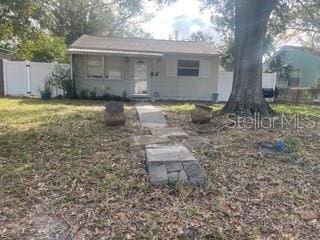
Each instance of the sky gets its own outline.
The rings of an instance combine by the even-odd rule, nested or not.
[[[154,17],[149,21],[148,21],[141,26],[146,32],[150,33],[156,39],[169,39],[170,34],[173,36],[175,31],[178,31],[178,40],[186,40],[190,37],[193,32],[202,31],[211,35],[215,44],[220,45],[222,41],[219,41],[219,34],[214,30],[214,26],[211,20],[211,16],[215,13],[208,9],[201,11],[201,2],[198,0],[177,0],[174,4],[164,7],[159,10],[155,4],[151,1],[145,0],[145,9],[148,13],[152,13]],[[276,44],[276,49],[278,49],[285,45],[300,45],[296,38],[292,38],[281,41]]]
[[[154,13],[154,18],[147,22],[142,26],[144,30],[152,34],[153,37],[157,39],[169,39],[169,36],[173,34],[176,31],[178,31],[178,40],[183,40],[189,38],[192,33],[200,30],[204,32],[208,33],[214,37],[214,39],[218,39],[218,34],[213,30],[213,25],[210,20],[211,16],[210,10],[200,11],[201,3],[196,0],[179,0],[170,6],[166,6],[159,10],[157,10],[156,6],[151,2],[146,2],[146,11]]]

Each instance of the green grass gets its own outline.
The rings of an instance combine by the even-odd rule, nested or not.
[[[277,112],[287,114],[299,114],[303,116],[307,116],[320,117],[320,107],[316,106],[304,105],[298,105],[298,106],[290,104],[271,104],[272,108]]]
[[[304,105],[298,105],[298,106],[290,104],[278,104],[274,103],[270,105],[276,112],[286,114],[299,114],[303,116],[309,116],[320,117],[320,107],[316,106]],[[194,103],[187,103],[174,102],[170,103],[158,103],[159,107],[160,105],[164,111],[166,111],[178,114],[187,114],[191,112],[194,108]],[[218,111],[222,109],[224,105],[222,104],[209,104],[209,106],[212,106],[213,111]]]
[[[0,104],[0,110],[1,108],[0,116],[2,120],[0,124],[2,124],[9,128],[22,129],[26,129],[39,126],[46,123],[56,121],[62,118],[71,117],[82,112],[93,113],[99,110],[100,104],[102,107],[102,102],[83,101],[61,100],[53,100],[48,102],[42,101],[38,99],[29,99],[10,98],[6,99],[1,99]]]
[[[172,103],[157,103],[157,105],[158,105],[165,111],[171,112],[179,114],[187,114],[191,112],[194,108],[194,103],[174,102],[170,102]],[[221,109],[223,106],[223,104],[211,104],[213,111],[216,111],[221,110]],[[206,102],[205,104],[207,104]]]

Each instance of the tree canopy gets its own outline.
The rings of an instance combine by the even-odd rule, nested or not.
[[[277,3],[271,14],[267,32],[264,43],[264,54],[270,55],[274,50],[274,45],[281,40],[296,37],[304,45],[313,47],[317,47],[317,41],[320,37],[320,2],[316,0],[277,0]],[[202,0],[204,7],[211,8],[213,9],[212,21],[216,29],[219,33],[224,43],[223,50],[225,54],[222,58],[222,65],[227,69],[232,69],[233,67],[235,57],[233,56],[234,48],[235,13],[235,0]]]
[[[103,34],[113,36],[144,36],[147,34],[140,28],[139,23],[143,21],[148,17],[144,11],[143,2],[139,0],[132,0],[128,1],[124,0],[111,0],[107,1],[103,0],[78,0],[74,1],[64,0],[46,0],[40,5],[49,13],[48,18],[47,27],[54,35],[65,38],[67,44],[70,44],[80,37],[84,34]]]
[[[192,35],[190,37],[191,40],[194,41],[203,42],[207,42],[211,43],[213,42],[213,38],[210,34],[200,31],[199,31],[192,33]]]
[[[56,55],[58,50],[65,51],[66,48],[61,45],[61,38],[67,46],[84,34],[101,34],[120,37],[145,37],[149,35],[144,32],[139,23],[143,22],[150,17],[144,10],[143,0],[73,0],[18,0],[14,1],[10,0],[2,0],[0,6],[0,46],[18,51],[18,56],[24,59],[39,59],[39,53],[32,55],[36,53],[36,46],[40,46],[44,52],[48,54],[53,45],[56,45],[55,57],[49,55],[40,57],[44,60],[57,59],[62,59]],[[57,55],[65,55],[66,51]]]
[[[17,43],[21,38],[30,37],[30,35],[36,31],[36,25],[35,20],[42,21],[45,15],[42,11],[43,9],[40,8],[37,0],[19,0],[15,1],[9,0],[2,0],[0,6],[0,29],[1,33],[0,36],[0,40],[3,44],[7,42],[13,44]]]
[[[22,60],[27,60],[39,62],[55,62],[64,63],[68,62],[67,51],[67,47],[64,42],[63,38],[49,36],[45,34],[39,33],[31,39],[25,39],[18,44],[17,49],[17,57]]]

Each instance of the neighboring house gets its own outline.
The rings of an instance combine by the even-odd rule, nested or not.
[[[280,62],[283,68],[282,75],[286,75],[282,79],[287,79],[284,81],[278,78],[277,86],[286,87],[311,87],[314,83],[320,79],[320,49],[315,49],[304,47],[289,46],[285,46],[273,55],[264,65],[266,69],[270,68],[270,63],[274,62],[274,65],[279,65]]]
[[[125,92],[131,97],[140,97],[157,99],[176,100],[211,100],[213,93],[217,92],[218,81],[219,77],[219,53],[210,44],[202,42],[160,40],[146,39],[110,38],[112,37],[84,35],[70,46],[69,52],[71,55],[71,66],[76,89],[78,95],[82,90],[94,91],[99,95],[106,93],[114,94],[120,96]]]

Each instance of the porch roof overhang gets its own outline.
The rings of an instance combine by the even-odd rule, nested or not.
[[[75,48],[71,48],[68,50],[69,54],[101,54],[119,56],[125,56],[129,57],[132,56],[132,57],[136,56],[155,57],[162,57],[165,55],[161,53],[151,52],[147,52],[131,51],[113,50],[94,49]]]

